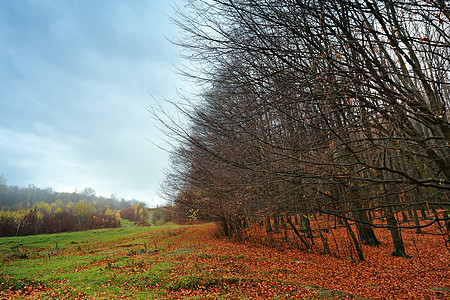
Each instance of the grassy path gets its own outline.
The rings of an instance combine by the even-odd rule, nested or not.
[[[0,299],[259,299],[448,299],[450,292],[448,270],[431,271],[424,274],[408,275],[408,269],[414,261],[386,256],[390,261],[377,264],[373,262],[356,263],[327,256],[304,253],[297,251],[278,251],[271,248],[237,244],[227,240],[215,237],[213,223],[186,227],[178,226],[110,229],[58,234],[11,238],[0,238]],[[431,276],[440,277],[428,285],[425,279]]]

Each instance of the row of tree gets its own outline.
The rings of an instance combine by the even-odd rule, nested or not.
[[[120,226],[120,211],[111,209],[107,207],[97,208],[86,200],[81,200],[77,202],[62,203],[61,200],[51,204],[43,202],[35,204],[32,208],[16,210],[0,210],[0,236],[21,236],[48,233],[53,233],[105,228],[114,228]]]
[[[44,202],[36,203],[32,208],[15,210],[3,209],[0,210],[0,237],[22,236],[38,234],[43,234],[78,231],[93,229],[112,228],[116,228],[121,226],[121,219],[125,219],[134,223],[140,226],[150,226],[149,219],[149,210],[144,203],[136,203],[132,205],[128,205],[120,210],[112,208],[108,205],[104,206],[100,206],[96,203],[84,199],[77,202],[72,202],[64,203],[59,200],[50,204]],[[166,223],[169,219],[163,208],[154,208],[151,220],[155,223],[161,219]]]
[[[121,209],[127,206],[139,203],[137,199],[128,200],[120,198],[113,194],[109,197],[99,196],[94,189],[87,187],[80,191],[76,191],[71,193],[65,192],[57,192],[50,188],[41,188],[31,184],[25,187],[21,187],[7,184],[7,179],[4,175],[0,174],[0,209],[18,210],[19,209],[28,209],[32,207],[36,204],[42,202],[50,204],[60,200],[62,203],[75,202],[82,200],[87,200],[97,207],[109,206],[112,209]]]
[[[184,72],[202,88],[183,104],[175,104],[189,124],[188,128],[174,119],[158,117],[167,133],[177,142],[172,157],[173,166],[164,185],[164,192],[178,209],[179,214],[193,218],[207,218],[221,225],[225,234],[241,238],[257,235],[264,239],[271,239],[282,227],[309,249],[319,240],[325,252],[330,252],[326,233],[337,228],[345,228],[360,261],[364,259],[360,244],[379,244],[373,228],[386,228],[391,232],[394,255],[407,257],[402,238],[402,231],[409,229],[417,233],[431,231],[448,240],[450,173],[450,10],[448,1],[399,1],[385,0],[339,1],[311,0],[301,1],[197,0],[186,2],[175,21],[186,34],[176,43],[181,46],[193,67]]]
[[[8,186],[5,177],[1,174],[0,179],[0,236],[21,236],[37,234],[65,232],[93,229],[120,227],[120,219],[125,219],[140,225],[150,225],[147,221],[149,214],[148,209],[144,203],[133,200],[118,199],[113,195],[109,198],[98,196],[92,188],[85,188],[81,192],[69,193],[54,192],[51,188],[43,189],[30,185],[26,187]]]

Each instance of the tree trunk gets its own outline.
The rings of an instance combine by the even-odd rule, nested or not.
[[[280,230],[279,218],[278,216],[274,216],[274,233],[280,233],[280,231],[279,228]]]
[[[359,242],[354,233],[351,227],[346,219],[343,219],[343,221],[352,240],[355,246],[356,251],[358,255],[358,259],[361,261],[365,261],[362,250],[360,246]]]
[[[362,243],[366,245],[377,246],[381,244],[375,235],[373,228],[367,223],[370,223],[369,219],[367,215],[366,211],[363,210],[363,206],[359,198],[360,196],[354,192],[352,193],[356,198],[350,203],[353,207],[353,215],[355,219],[361,223],[356,222],[356,226]]]
[[[385,209],[385,213],[386,221],[388,228],[391,234],[394,249],[391,255],[396,256],[402,257],[409,258],[410,256],[406,254],[401,234],[397,221],[395,217],[393,208],[392,208],[391,204],[399,202],[392,198],[394,197],[390,195],[385,183],[380,183],[380,190],[383,196],[384,203],[388,205]],[[386,180],[385,175],[382,171],[377,174],[378,179]]]
[[[412,257],[406,254],[402,238],[400,229],[398,228],[398,224],[394,214],[393,208],[392,207],[388,207],[387,209],[386,207],[386,218],[387,224],[391,233],[394,248],[392,254],[390,255],[408,258]]]
[[[415,225],[417,226],[416,229],[416,233],[421,234],[422,232],[421,228],[419,227],[420,225],[420,223],[417,211],[418,207],[415,205],[412,206],[412,211],[414,218]]]
[[[294,224],[289,220],[291,219],[287,219],[288,222],[291,226],[295,234],[305,246],[309,252],[311,251],[311,247],[307,241],[304,238],[298,231]]]

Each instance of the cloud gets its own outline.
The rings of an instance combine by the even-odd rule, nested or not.
[[[147,141],[149,139],[158,143],[162,135],[155,129],[152,118],[143,107],[152,101],[150,95],[157,98],[176,97],[175,87],[181,84],[179,79],[172,71],[171,63],[175,59],[175,51],[164,37],[173,34],[173,30],[162,10],[171,10],[164,1],[31,1],[5,1],[0,3],[0,78],[2,85],[0,92],[0,154],[7,159],[0,163],[0,172],[6,176],[10,184],[23,185],[29,183],[61,190],[90,187],[107,196],[114,193],[119,196],[136,198],[148,201],[161,202],[156,193],[158,184],[162,179],[162,171],[168,160],[168,155]]]
[[[14,181],[19,180],[25,175],[27,180],[37,180],[29,183],[40,184],[45,182],[40,182],[39,178],[45,179],[46,177],[63,179],[67,177],[64,173],[65,170],[71,170],[74,172],[84,173],[80,166],[70,159],[74,156],[73,150],[54,136],[51,128],[41,124],[37,124],[38,130],[41,134],[34,134],[0,129],[0,144],[2,145],[0,155],[8,159],[2,165],[3,168],[15,171],[10,173],[8,178]],[[72,141],[72,145],[76,143],[76,141]]]

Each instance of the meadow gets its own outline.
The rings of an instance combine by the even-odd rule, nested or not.
[[[439,261],[441,265],[448,264],[449,256],[440,256],[438,251],[431,257],[415,257],[408,259],[389,256],[390,247],[386,241],[381,247],[372,247],[366,262],[356,262],[348,259],[303,252],[293,249],[278,249],[249,243],[239,244],[219,236],[213,223],[188,226],[175,225],[140,227],[125,223],[126,227],[77,232],[6,238],[0,238],[0,299],[311,299],[446,299],[450,298],[449,268],[434,268],[431,261]]]

